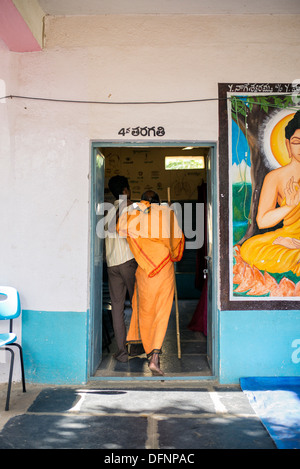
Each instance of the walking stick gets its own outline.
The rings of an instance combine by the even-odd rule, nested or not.
[[[176,319],[176,327],[177,339],[178,359],[181,359],[181,350],[180,337],[179,318],[178,299],[177,289],[176,280],[175,269],[174,272],[174,285],[175,299]],[[169,206],[171,205],[170,188],[170,187],[167,188],[168,198],[168,202]],[[172,235],[173,231],[173,227],[171,224],[171,230],[170,235]],[[173,220],[173,219],[174,218],[170,219]]]

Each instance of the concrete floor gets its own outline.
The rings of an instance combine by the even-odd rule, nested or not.
[[[43,449],[101,449],[110,455],[112,450],[133,450],[138,449],[168,451],[211,449],[275,449],[274,442],[252,409],[245,395],[238,386],[222,386],[210,381],[203,381],[199,383],[167,381],[135,383],[100,382],[94,381],[84,386],[43,386],[27,384],[27,392],[23,394],[20,383],[13,383],[10,410],[4,412],[6,385],[0,384],[0,449],[20,449],[24,448]]]

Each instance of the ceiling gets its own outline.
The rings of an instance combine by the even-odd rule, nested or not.
[[[234,0],[83,0],[38,0],[41,7],[45,13],[54,16],[67,15],[91,15],[124,14],[300,14],[300,0]]]
[[[300,15],[300,0],[167,0],[33,0],[0,0],[1,4],[0,25],[0,48],[4,42],[11,52],[28,52],[39,51],[43,50],[44,30],[44,15],[55,16],[117,15],[248,15],[254,14],[267,15]]]

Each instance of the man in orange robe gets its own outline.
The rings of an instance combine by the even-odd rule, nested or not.
[[[179,227],[173,210],[164,205],[160,205],[158,195],[152,191],[147,191],[142,197],[141,202],[132,205],[127,212],[120,217],[117,228],[121,236],[126,236],[131,250],[138,264],[135,287],[132,303],[132,313],[130,326],[127,336],[127,344],[142,343],[149,361],[149,367],[153,374],[164,375],[160,368],[159,357],[167,328],[174,298],[174,284],[175,280],[174,263],[182,258],[184,247],[184,235]]]

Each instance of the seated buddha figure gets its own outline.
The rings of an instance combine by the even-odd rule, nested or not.
[[[263,229],[275,227],[278,223],[283,222],[283,227],[254,236],[245,241],[241,247],[240,252],[242,259],[251,266],[270,273],[284,273],[290,271],[300,277],[300,112],[299,110],[285,128],[285,141],[290,161],[286,165],[271,171],[265,177],[261,191],[256,220],[259,228]]]

